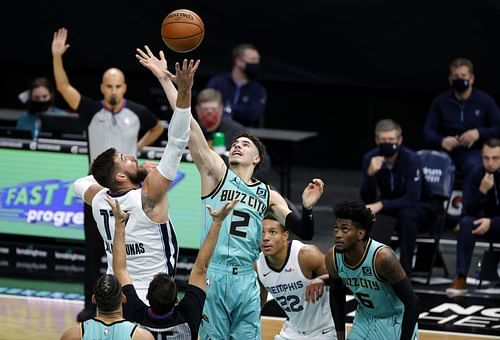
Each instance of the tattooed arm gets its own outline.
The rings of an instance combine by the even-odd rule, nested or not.
[[[418,321],[420,306],[420,301],[414,292],[409,279],[401,266],[399,260],[390,247],[384,247],[376,254],[375,263],[375,269],[380,276],[388,281],[393,289],[395,294],[401,301],[404,305],[405,308],[403,316],[401,335],[400,339],[411,339],[416,325]]]

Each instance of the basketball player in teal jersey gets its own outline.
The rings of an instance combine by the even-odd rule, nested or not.
[[[303,209],[302,216],[298,216],[291,211],[283,197],[267,185],[252,178],[254,171],[262,161],[265,151],[265,147],[256,136],[244,133],[235,138],[229,151],[229,168],[223,159],[210,148],[197,122],[192,117],[190,139],[188,145],[192,157],[200,173],[201,181],[202,209],[203,223],[201,241],[205,238],[211,223],[211,218],[205,210],[205,205],[210,205],[216,209],[227,202],[235,199],[239,201],[232,214],[225,219],[208,271],[207,280],[207,295],[204,310],[204,318],[200,330],[201,339],[261,339],[260,308],[260,291],[253,268],[253,262],[259,257],[259,247],[262,235],[262,220],[268,212],[278,221],[300,237],[312,239],[314,225],[312,214],[312,208],[322,195],[324,183],[319,179],[313,179],[306,187],[302,196]],[[159,59],[154,57],[147,45],[144,51],[138,50],[139,55],[149,55],[148,62],[142,64],[158,77],[171,106],[175,107],[177,92],[171,80],[174,76],[167,70],[167,63],[161,51]]]
[[[419,301],[413,290],[410,282],[391,248],[369,238],[369,234],[374,221],[374,216],[364,204],[356,202],[340,202],[335,207],[336,221],[334,225],[335,246],[329,249],[326,261],[331,283],[330,296],[330,306],[334,319],[339,340],[345,340],[345,308],[346,288],[349,288],[358,303],[351,331],[346,339],[383,339],[387,340],[406,339],[418,339],[418,330],[417,323],[419,312]]]

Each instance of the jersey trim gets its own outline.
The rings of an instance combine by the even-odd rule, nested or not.
[[[137,329],[138,325],[136,324],[135,324],[131,331],[130,336],[131,339],[133,339],[133,337]]]
[[[257,180],[258,181],[250,184],[249,184],[243,181],[248,187],[253,187],[261,184],[261,181]],[[253,177],[252,180],[255,180]],[[239,175],[238,176],[239,178]]]
[[[285,260],[281,268],[277,269],[274,268],[269,261],[267,256],[264,256],[265,261],[268,267],[273,271],[277,273],[281,273],[288,263],[291,252],[292,240],[290,240],[288,241],[287,250],[287,255]]]
[[[266,184],[265,187],[266,185],[267,191],[267,205],[266,214],[268,210],[269,211],[270,204],[271,192],[270,186]]]
[[[386,246],[382,244],[378,247],[376,249],[372,258],[372,267],[376,278],[381,281],[384,282],[387,280],[380,276],[376,268],[375,261],[377,255],[380,250]]]
[[[110,190],[109,190],[105,193],[108,193],[106,194],[114,198],[121,197],[125,195],[132,190],[140,189],[140,187],[138,188],[132,189],[125,192],[113,192]]]
[[[210,197],[212,199],[215,197],[225,182],[225,180],[228,174],[228,170],[229,170],[226,166],[226,170],[225,173],[223,177],[219,182],[212,192],[211,191],[208,195],[202,196],[201,197],[202,200]]]
[[[166,260],[167,269],[167,274],[173,278],[175,278],[176,266],[178,255],[178,245],[175,232],[172,225],[170,220],[166,223],[157,224],[158,228],[161,235],[162,243],[164,249],[164,253]]]
[[[342,260],[345,266],[350,269],[353,270],[354,270],[360,267],[364,262],[368,254],[372,241],[372,239],[370,238],[366,246],[362,257],[358,263],[355,266],[351,266],[346,263],[344,254],[342,254]]]
[[[336,256],[337,254],[335,246],[333,248],[333,260],[334,270],[336,271],[337,275],[338,278],[338,271],[337,256]]]

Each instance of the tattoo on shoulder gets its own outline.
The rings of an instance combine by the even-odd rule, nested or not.
[[[150,216],[152,213],[155,207],[155,202],[144,193],[144,190],[141,195],[142,203],[142,207],[147,216]]]
[[[391,248],[387,250],[383,250],[378,253],[380,259],[378,262],[379,266],[378,266],[377,270],[382,276],[384,278],[390,282],[399,282],[405,275],[404,271],[402,268],[398,259]]]

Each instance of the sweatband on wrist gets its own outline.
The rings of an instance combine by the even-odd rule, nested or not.
[[[304,240],[311,240],[314,235],[314,221],[312,213],[312,209],[307,209],[304,207],[302,207],[302,214],[300,218],[297,213],[291,212],[286,216],[285,223],[285,227]]]
[[[81,198],[83,199],[85,193],[90,186],[94,184],[98,184],[94,177],[92,175],[88,175],[88,176],[83,177],[76,180],[73,184],[73,191],[77,197]]]
[[[163,175],[167,180],[174,181],[182,155],[188,143],[190,131],[191,109],[190,107],[186,108],[178,108],[176,107],[168,128],[168,137],[167,144],[157,169],[161,175]]]

